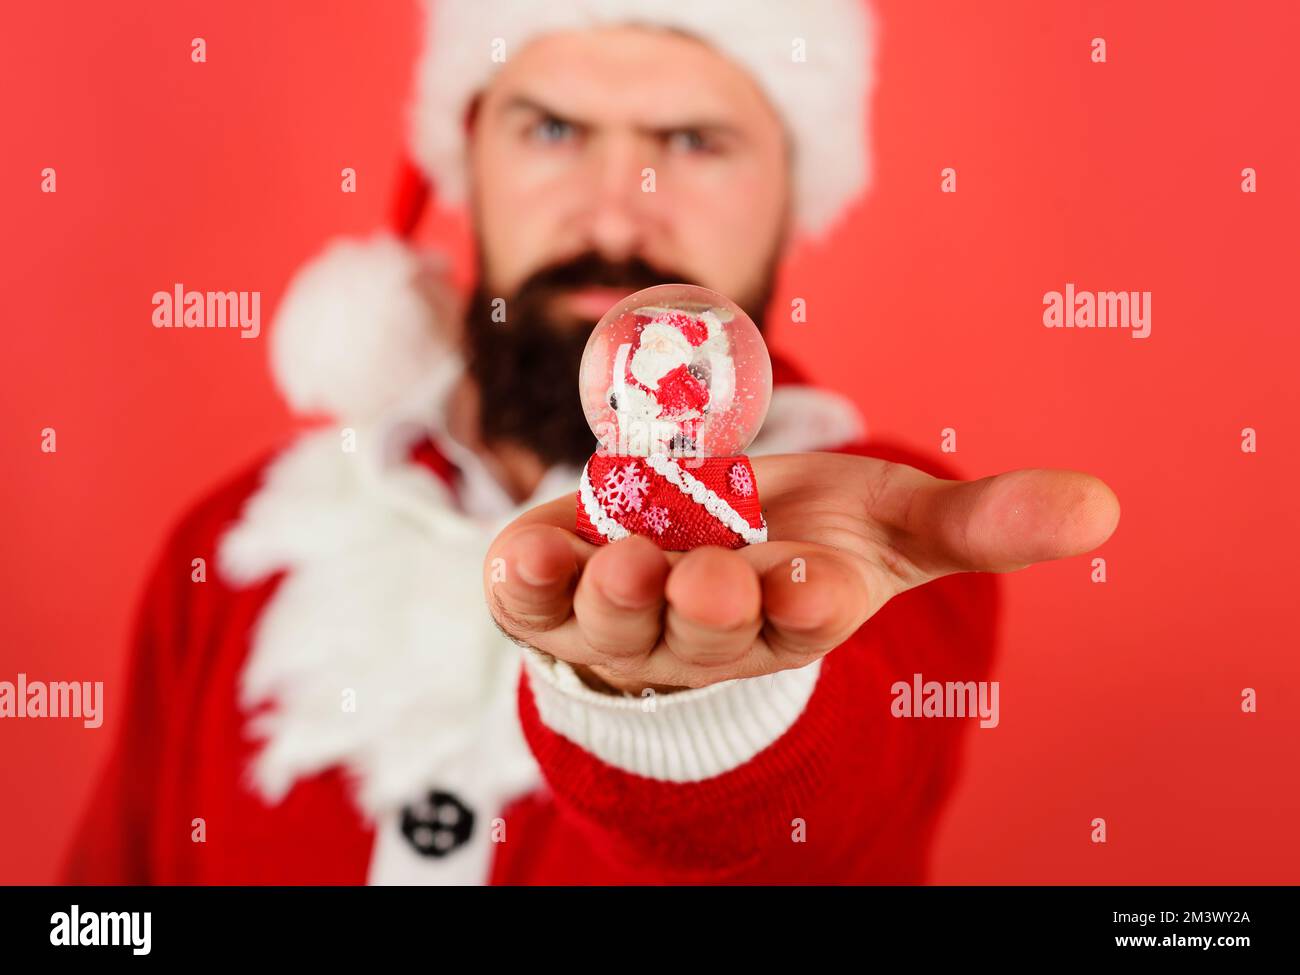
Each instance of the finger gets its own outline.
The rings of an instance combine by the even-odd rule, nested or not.
[[[777,542],[748,547],[743,553],[760,574],[763,606],[763,639],[783,666],[801,666],[841,644],[890,597],[893,591],[881,580],[874,577],[869,564],[842,551],[825,546],[801,542]]]
[[[667,604],[664,623],[664,647],[674,660],[661,662],[665,671],[672,662],[682,668],[682,674],[661,673],[658,679],[666,683],[697,683],[687,676],[692,672],[732,666],[750,653],[761,628],[761,590],[757,573],[743,557],[734,551],[713,547],[704,547],[687,552],[670,570],[665,588]]]
[[[906,542],[900,546],[916,565],[926,564],[939,574],[957,571],[1011,571],[1038,562],[1079,555],[1095,549],[1110,537],[1119,521],[1119,503],[1113,491],[1100,479],[1081,472],[1047,469],[1025,469],[969,482],[936,480],[919,488],[906,510]]]
[[[600,658],[600,663],[618,671],[633,667],[655,647],[662,634],[665,583],[669,572],[669,562],[663,551],[646,537],[634,535],[598,549],[589,559],[578,584],[573,603],[578,628],[590,650]]]
[[[507,634],[516,640],[533,643],[537,635],[555,629],[571,616],[573,590],[580,565],[580,549],[573,543],[585,544],[564,529],[543,523],[526,524],[508,529],[489,554],[488,601],[493,617]]]

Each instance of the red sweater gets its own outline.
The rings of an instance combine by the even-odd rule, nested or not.
[[[511,884],[921,882],[939,815],[955,784],[966,720],[893,718],[891,686],[921,672],[926,680],[984,680],[989,673],[997,615],[996,578],[970,574],[949,577],[897,597],[824,660],[811,694],[788,730],[739,767],[696,781],[666,781],[617,769],[543,723],[526,669],[517,682],[518,718],[545,783],[495,809],[466,810],[468,830],[500,827],[509,841],[494,844],[484,882]],[[295,781],[280,801],[271,803],[249,785],[248,766],[257,748],[237,695],[258,618],[282,581],[279,575],[240,589],[212,571],[203,585],[190,579],[195,557],[215,566],[219,541],[262,481],[261,464],[198,504],[172,535],[150,580],[139,620],[116,749],[88,805],[70,854],[65,879],[72,883],[364,884],[370,871],[377,826],[359,809],[345,771],[334,767]],[[874,442],[847,448],[952,476],[898,448]],[[411,457],[447,482],[455,468],[425,443]]]

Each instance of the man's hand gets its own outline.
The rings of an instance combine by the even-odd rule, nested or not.
[[[838,646],[895,595],[948,574],[969,571],[1004,572],[1092,550],[1110,538],[1120,517],[1117,496],[1100,480],[1084,473],[1043,469],[1021,470],[969,482],[938,479],[906,465],[846,454],[814,453],[752,458],[769,528],[769,542],[733,550],[711,547],[681,553],[663,552],[647,538],[635,536],[597,548],[574,534],[575,507],[572,494],[532,509],[504,529],[492,544],[487,560],[504,559],[504,580],[486,582],[487,602],[499,626],[512,638],[566,661],[594,688],[638,693],[647,686],[666,691],[804,666]]]

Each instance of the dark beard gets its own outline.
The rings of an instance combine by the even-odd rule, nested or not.
[[[485,292],[481,270],[465,311],[467,368],[480,393],[480,435],[486,444],[514,443],[530,450],[546,465],[563,464],[581,467],[595,450],[596,440],[585,419],[577,389],[581,357],[595,322],[560,315],[551,311],[560,295],[582,286],[625,288],[628,294],[657,284],[696,283],[682,275],[657,269],[640,259],[614,264],[592,253],[543,269],[528,278],[505,304],[506,321],[493,321],[495,295]],[[760,328],[773,278],[765,275],[764,294],[742,305]]]

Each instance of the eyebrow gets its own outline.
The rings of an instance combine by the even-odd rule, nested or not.
[[[696,130],[717,135],[741,136],[738,128],[729,123],[706,119],[691,120],[686,119],[682,121],[660,126],[637,126],[635,130],[642,134],[661,137],[683,130]],[[503,113],[508,113],[524,111],[547,116],[583,129],[589,129],[593,127],[590,122],[570,116],[531,97],[523,95],[513,95],[506,102],[502,109]]]

